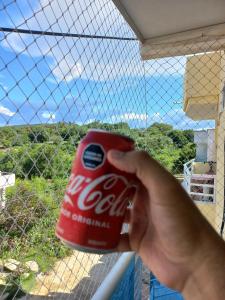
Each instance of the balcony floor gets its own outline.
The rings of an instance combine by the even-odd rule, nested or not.
[[[183,296],[181,294],[174,290],[170,289],[167,287],[161,284],[153,274],[151,272],[150,277],[151,275],[150,286],[150,296],[149,300],[184,300]]]

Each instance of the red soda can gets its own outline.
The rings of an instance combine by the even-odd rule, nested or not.
[[[86,136],[83,138],[78,147],[76,157],[72,166],[71,175],[67,186],[56,229],[56,236],[69,246],[82,251],[96,253],[105,253],[114,251],[118,243],[125,214],[129,200],[132,200],[137,187],[137,181],[135,176],[119,170],[110,164],[106,158],[107,152],[111,149],[115,149],[123,151],[130,151],[134,149],[134,141],[125,136],[100,130],[89,130]]]

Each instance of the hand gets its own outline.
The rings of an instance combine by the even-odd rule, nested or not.
[[[133,207],[126,217],[130,224],[128,234],[122,234],[118,247],[118,251],[136,251],[141,257],[143,261],[153,272],[163,284],[183,292],[188,296],[196,289],[198,290],[202,282],[198,282],[198,278],[194,280],[195,276],[203,276],[206,280],[205,272],[210,273],[210,266],[216,267],[217,275],[221,275],[221,263],[224,264],[222,272],[223,276],[222,283],[224,283],[225,271],[225,247],[223,242],[199,211],[193,202],[176,179],[145,152],[134,151],[125,153],[111,150],[108,155],[108,160],[117,168],[127,172],[136,174],[141,183],[140,187],[134,199]],[[215,290],[212,298],[202,297],[197,299],[217,299]],[[209,283],[204,282],[204,290],[207,290]],[[215,261],[215,259],[218,255],[224,259]]]

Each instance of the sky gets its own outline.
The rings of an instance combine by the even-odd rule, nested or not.
[[[45,123],[70,122],[79,124],[90,123],[96,120],[109,123],[126,122],[132,127],[145,128],[156,122],[168,123],[179,129],[195,128],[193,129],[213,127],[213,122],[208,121],[196,122],[186,117],[182,109],[184,75],[186,57],[181,57],[153,60],[146,62],[141,61],[139,53],[139,43],[135,41],[126,41],[94,39],[83,39],[63,37],[56,37],[0,32],[0,126]],[[52,0],[40,0],[24,1],[0,0],[0,27],[7,27],[60,32],[104,35],[120,37],[134,37],[133,33],[112,3],[106,0],[85,1],[71,0],[64,1]]]

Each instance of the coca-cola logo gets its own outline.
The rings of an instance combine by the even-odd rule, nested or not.
[[[102,214],[108,212],[109,216],[115,216],[119,217],[124,215],[127,205],[128,201],[133,195],[136,189],[136,185],[133,183],[129,183],[127,179],[123,176],[112,173],[105,175],[103,175],[93,180],[89,178],[82,175],[76,175],[72,174],[68,185],[64,199],[64,202],[69,204],[73,206],[74,204],[72,200],[74,195],[79,194],[76,199],[78,208],[83,211],[87,211],[93,209],[96,214]]]

